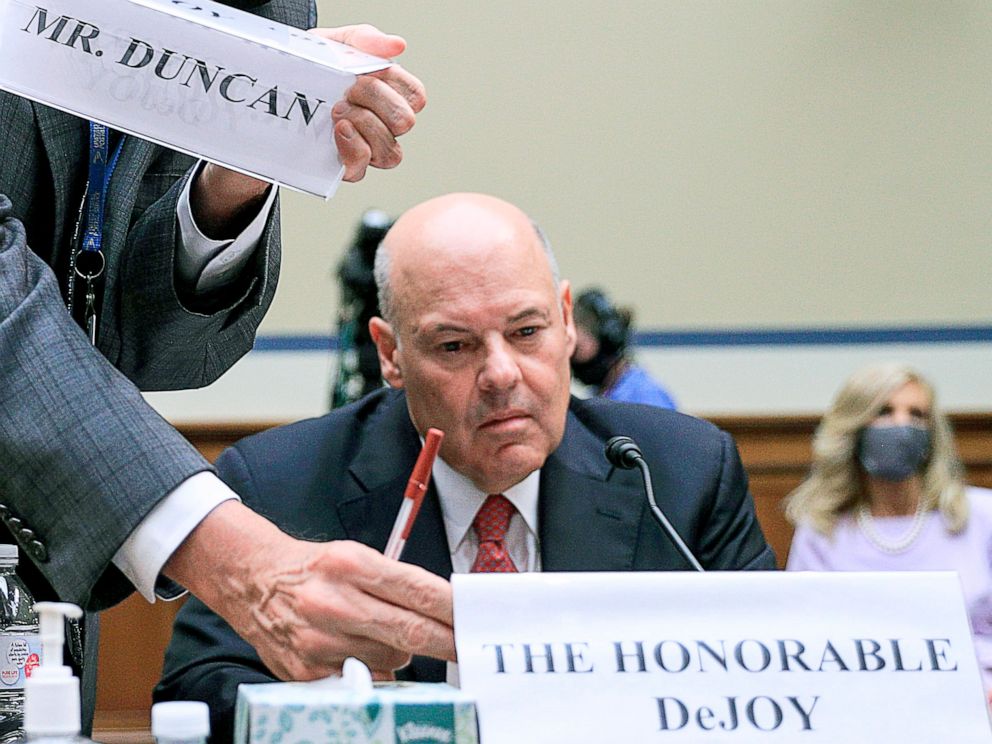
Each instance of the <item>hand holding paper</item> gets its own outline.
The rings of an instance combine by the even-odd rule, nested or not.
[[[402,159],[402,150],[396,138],[410,131],[415,123],[416,116],[426,105],[425,89],[420,80],[397,64],[380,71],[361,75],[347,92],[344,100],[338,102],[332,109],[335,139],[341,161],[345,168],[344,181],[357,181],[362,179],[368,166],[386,169],[396,167]],[[370,25],[365,24],[337,28],[313,29],[312,33],[347,44],[367,53],[382,57],[393,58],[405,51],[406,43],[401,37],[384,33]]]
[[[344,171],[343,180],[353,182],[362,180],[369,166],[386,169],[395,167],[402,161],[402,149],[396,138],[411,130],[418,114],[426,104],[425,90],[420,80],[397,64],[380,71],[361,75],[331,111],[334,124],[334,139]],[[263,197],[269,187],[268,183],[214,164],[207,164],[194,185],[193,209],[197,223],[208,237],[222,239],[237,235],[243,227],[241,216]],[[315,35],[347,44],[369,54],[391,58],[400,55],[406,48],[406,41],[398,36],[383,33],[370,24],[311,29]]]
[[[403,53],[405,41],[366,25],[318,30],[313,34],[232,8],[155,0],[48,0],[43,8],[28,0],[0,0],[0,88],[244,174],[330,198],[342,176],[351,182],[362,178],[368,166],[392,168],[403,158],[395,138],[410,130],[425,102],[423,86],[417,78],[384,58]],[[228,220],[236,217],[265,190],[264,186],[213,167],[206,171],[207,179],[234,189],[210,187],[209,199],[195,215],[216,228],[206,232],[229,231]]]

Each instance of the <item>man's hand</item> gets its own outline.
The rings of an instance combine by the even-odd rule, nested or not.
[[[454,660],[451,584],[425,570],[387,559],[376,551],[358,543],[346,541],[323,543],[305,542],[290,537],[240,503],[231,500],[218,506],[191,534],[167,563],[163,572],[188,588],[252,644],[270,670],[282,679],[309,680],[340,672],[344,659],[351,655],[365,662],[374,672],[388,672],[406,665],[413,653]]]
[[[425,89],[421,81],[395,63],[385,70],[360,76],[331,111],[334,127],[334,136],[340,159],[345,168],[344,181],[360,181],[369,166],[386,169],[396,167],[402,159],[402,149],[396,138],[408,132],[415,124],[416,116],[426,105]],[[191,205],[195,222],[208,238],[227,239],[236,237],[257,211],[257,206],[264,198],[271,184],[214,164],[206,164],[192,186]],[[345,43],[372,55],[391,58],[404,52],[407,43],[400,37],[383,33],[371,25],[355,25],[337,28],[313,29],[313,34]]]
[[[425,89],[421,81],[395,63],[385,70],[360,76],[341,101],[332,108],[335,142],[345,168],[344,181],[357,181],[364,177],[367,167],[394,168],[402,160],[402,150],[396,138],[408,132],[415,124],[416,116],[426,105]],[[404,51],[406,43],[401,37],[385,34],[369,24],[327,29],[313,29],[311,33],[347,44],[367,53],[391,59]]]

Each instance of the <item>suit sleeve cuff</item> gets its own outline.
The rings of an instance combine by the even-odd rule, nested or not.
[[[185,480],[158,503],[138,525],[114,556],[113,561],[146,600],[153,603],[157,597],[168,600],[175,599],[186,592],[179,585],[165,579],[159,581],[162,568],[175,550],[212,510],[225,501],[239,497],[212,472],[203,471]]]
[[[192,290],[194,295],[203,295],[220,290],[234,283],[249,262],[261,240],[274,205],[278,188],[272,185],[258,212],[237,238],[225,240],[213,240],[202,233],[193,216],[190,200],[191,186],[205,164],[201,161],[186,182],[177,204],[177,214],[180,236],[180,243],[176,256],[176,272],[181,285]]]

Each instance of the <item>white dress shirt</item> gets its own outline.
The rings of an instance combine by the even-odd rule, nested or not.
[[[467,478],[454,470],[439,457],[435,461],[432,473],[440,501],[452,566],[454,573],[469,573],[479,549],[478,538],[471,524],[489,494],[480,490]],[[540,571],[540,553],[538,539],[538,498],[540,471],[538,470],[502,494],[517,508],[511,518],[505,540],[505,546],[519,572]]]
[[[439,457],[434,463],[432,474],[440,502],[452,566],[454,573],[469,573],[477,555],[479,542],[472,523],[489,494],[479,490],[468,478],[454,470]],[[502,493],[517,509],[511,517],[505,539],[505,546],[519,572],[536,572],[541,570],[540,551],[538,535],[538,506],[540,469]],[[448,662],[446,666],[446,681],[453,686],[459,687],[458,663]]]
[[[192,175],[187,181],[177,204],[177,216],[181,239],[180,248],[176,256],[176,270],[183,285],[203,294],[220,289],[234,282],[249,262],[262,236],[278,190],[276,186],[270,187],[265,201],[255,217],[235,239],[216,240],[206,237],[194,220],[190,203],[190,188],[205,164],[201,161]]]
[[[171,555],[200,522],[222,502],[239,497],[213,473],[201,472],[189,478],[164,497],[138,525],[114,556],[113,563],[149,602],[155,602],[157,583],[162,568]],[[180,248],[176,256],[176,271],[187,286],[193,287],[196,293],[205,293],[221,289],[235,280],[248,263],[257,247],[274,204],[278,187],[273,186],[257,215],[236,238],[228,240],[212,240],[204,235],[194,220],[190,203],[190,187],[204,165],[201,161],[186,184],[177,204],[177,218],[181,237]],[[159,596],[164,599],[175,599],[185,592],[173,587],[162,587]]]

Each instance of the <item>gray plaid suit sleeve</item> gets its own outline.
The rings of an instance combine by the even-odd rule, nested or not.
[[[156,503],[186,478],[210,467],[191,445],[146,404],[137,389],[177,389],[208,384],[250,348],[257,327],[274,293],[279,261],[278,212],[271,219],[241,293],[223,307],[191,309],[182,304],[173,286],[173,263],[178,237],[174,209],[191,164],[190,159],[136,138],[128,138],[109,192],[104,249],[108,257],[99,353],[68,317],[51,265],[56,265],[70,206],[67,198],[81,165],[78,119],[0,92],[0,129],[4,134],[0,164],[0,520],[60,598],[97,610],[120,601],[134,590],[112,563],[112,558],[128,535]],[[314,6],[312,0],[231,1],[271,18],[299,26],[313,25]],[[39,244],[21,223],[26,219],[41,236],[46,228],[54,230]]]
[[[209,467],[196,451],[143,401],[137,389],[89,345],[83,332],[67,318],[52,271],[28,248],[22,224],[11,217],[11,201],[0,195],[0,412],[0,497],[7,520],[13,514],[21,522],[7,525],[61,597],[95,610],[124,598],[132,589],[110,562],[122,542],[153,505],[187,477]],[[34,542],[45,547],[39,555]]]

